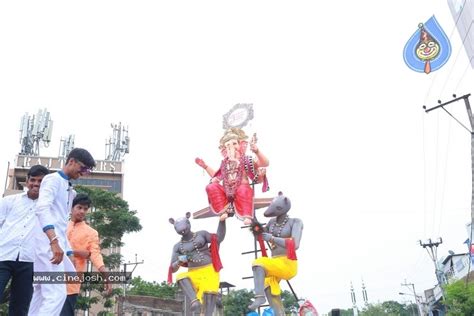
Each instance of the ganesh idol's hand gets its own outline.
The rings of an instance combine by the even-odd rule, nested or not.
[[[263,240],[269,242],[273,237],[273,235],[269,233],[262,233],[262,236]]]
[[[258,154],[259,150],[256,144],[252,143],[251,142],[250,147],[251,151],[256,154]]]
[[[196,158],[195,159],[195,163],[199,165],[201,168],[205,169],[207,168],[207,164],[200,158],[198,157]]]

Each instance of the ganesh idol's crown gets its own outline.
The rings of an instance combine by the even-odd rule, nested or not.
[[[222,146],[228,141],[233,139],[237,139],[239,142],[244,140],[248,139],[248,137],[242,129],[238,128],[229,128],[231,129],[227,129],[224,134],[220,140],[220,146]]]

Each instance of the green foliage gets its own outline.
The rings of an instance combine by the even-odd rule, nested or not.
[[[106,248],[123,246],[121,239],[125,233],[135,232],[140,231],[142,227],[136,214],[136,211],[129,210],[128,203],[117,195],[111,192],[100,189],[82,186],[76,186],[75,188],[78,193],[80,192],[88,194],[92,201],[94,212],[88,213],[88,219],[92,227],[97,230],[101,239],[101,248],[105,249]]]
[[[359,316],[409,316],[418,315],[418,308],[413,309],[413,304],[406,305],[395,301],[384,301],[386,302],[375,304],[370,304],[360,312]]]
[[[124,295],[123,290],[122,288],[113,288],[112,291],[111,295],[112,297],[115,296],[122,296]]]
[[[253,292],[243,289],[237,290],[231,291],[228,295],[224,295],[222,299],[222,303],[224,308],[224,316],[244,315],[251,311],[246,306],[250,305],[254,296]],[[291,292],[284,290],[281,294],[282,302],[285,308],[285,313],[290,314],[297,311],[299,307],[297,300]]]
[[[354,312],[353,309],[339,309],[340,313],[341,316],[354,316]]]
[[[105,300],[104,304],[104,308],[112,308],[113,304],[113,302],[108,296]]]
[[[346,310],[341,310],[340,313],[341,316],[354,316],[354,311],[352,309],[348,309]]]
[[[120,266],[122,257],[121,254],[117,253],[113,253],[106,256],[103,256],[104,264],[106,267],[110,267],[109,270],[111,267],[116,268]]]
[[[141,226],[135,211],[130,210],[127,202],[114,193],[101,189],[82,186],[75,186],[75,190],[79,193],[84,193],[88,194],[92,202],[93,212],[88,213],[87,218],[89,224],[98,231],[101,242],[101,249],[123,246],[122,239],[124,234],[141,230]],[[87,297],[83,296],[85,290],[96,291],[102,294],[103,288],[103,284],[83,284],[81,287],[81,294],[78,298],[76,309],[89,309],[91,305],[103,300],[104,304],[104,308],[109,309],[113,307],[113,301],[111,297]],[[109,270],[113,270],[119,268],[122,259],[121,255],[117,253],[107,255],[103,255],[104,263]],[[118,288],[114,288],[111,296],[119,295],[123,292]],[[109,311],[102,311],[103,315],[108,315]]]
[[[444,300],[444,304],[446,305],[448,310],[446,315],[451,316],[455,316],[474,315],[474,283],[471,282],[466,285],[465,281],[460,280],[446,286],[445,291],[446,296]]]
[[[295,297],[292,293],[286,290],[283,290],[281,294],[282,303],[283,303],[285,309],[285,313],[288,314],[295,312],[298,310],[299,306],[298,302]]]
[[[412,312],[414,313],[409,315],[419,315],[419,308],[417,304],[415,303],[410,303],[412,304],[407,304],[406,306],[406,310],[410,312]]]
[[[174,299],[179,287],[175,284],[169,285],[164,281],[160,283],[154,282],[148,282],[144,280],[140,277],[134,277],[131,282],[131,289],[126,294],[133,295],[140,295],[157,297],[162,298],[167,298]]]
[[[91,307],[90,306],[99,302],[99,297],[87,297],[79,295],[75,306],[75,309],[84,310],[86,310]]]
[[[362,316],[379,316],[383,315],[392,316],[398,316],[398,315],[387,313],[381,304],[370,304],[362,310],[359,315]]]
[[[247,307],[251,304],[252,299],[254,296],[253,292],[249,291],[245,289],[236,290],[232,291],[227,295],[223,296],[222,302],[224,309],[224,316],[228,316],[243,315],[247,314],[249,311]]]

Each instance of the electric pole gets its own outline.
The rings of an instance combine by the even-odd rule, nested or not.
[[[423,315],[420,298],[416,293],[415,289],[415,285],[412,283],[407,283],[405,279],[405,283],[400,284],[403,286],[410,287],[411,287],[411,289],[415,298],[415,301],[417,305],[419,314],[420,316],[424,316]]]
[[[123,272],[126,277],[126,282],[124,285],[124,298],[126,295],[126,291],[129,280],[130,281],[128,276],[127,275],[127,266],[132,265],[134,266],[132,270],[130,272],[130,278],[132,274],[136,268],[138,264],[143,264],[144,262],[143,260],[139,262],[137,260],[137,254],[135,254],[135,262],[133,262],[123,263]]]
[[[441,108],[442,109],[455,120],[470,133],[471,139],[471,174],[472,178],[471,193],[471,224],[470,241],[471,245],[473,244],[474,210],[474,120],[469,100],[470,94],[468,94],[458,97],[453,93],[453,100],[443,103],[442,104],[440,100],[438,101],[439,105],[428,109],[424,105],[425,112],[427,113],[433,110]],[[452,103],[456,102],[462,100],[464,101],[468,116],[471,128],[470,129],[464,125],[449,112],[446,110],[445,106]],[[469,280],[469,274],[466,279]]]
[[[443,273],[438,267],[437,260],[438,262],[437,255],[437,248],[442,242],[442,238],[440,237],[439,236],[438,240],[433,242],[430,238],[427,243],[423,243],[420,239],[419,241],[420,245],[421,246],[426,249],[428,253],[434,264],[435,268],[436,277],[444,298],[444,290],[442,286],[445,282],[444,281]]]

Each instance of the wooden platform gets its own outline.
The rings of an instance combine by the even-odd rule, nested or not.
[[[205,218],[217,216],[216,214],[211,211],[209,207],[207,207],[193,213],[193,219],[196,219]],[[259,209],[264,207],[268,207],[273,199],[274,198],[254,198],[254,210]]]

